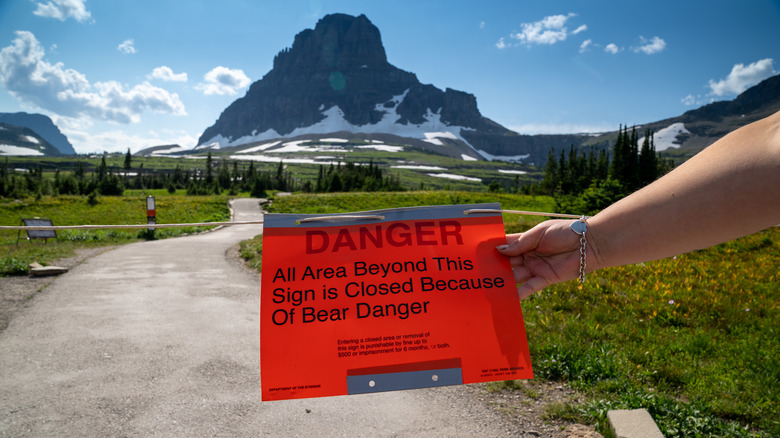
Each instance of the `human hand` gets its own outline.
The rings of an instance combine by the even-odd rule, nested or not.
[[[580,237],[570,227],[572,221],[564,220],[549,220],[538,225],[524,233],[507,235],[507,245],[498,246],[497,249],[500,253],[509,257],[515,280],[518,285],[518,295],[523,299],[538,291],[552,284],[577,278],[579,273],[580,259]]]

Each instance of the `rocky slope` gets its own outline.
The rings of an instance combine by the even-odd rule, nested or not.
[[[54,151],[46,151],[46,155],[69,154],[75,154],[73,147],[66,137],[52,121],[49,117],[42,114],[31,114],[22,112],[16,113],[0,113],[0,123],[4,123],[21,127],[28,128],[33,131],[50,145],[54,147]],[[25,145],[12,143],[11,145],[25,147]]]
[[[25,127],[13,125],[5,123],[0,123],[0,155],[29,156],[60,155],[59,151],[47,141],[31,129]]]

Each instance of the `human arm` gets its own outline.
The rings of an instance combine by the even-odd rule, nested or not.
[[[587,272],[605,267],[637,263],[666,257],[707,247],[755,232],[780,223],[780,112],[732,132],[719,140],[657,181],[617,202],[588,220],[587,245]],[[579,236],[569,229],[570,221],[547,221],[524,233],[507,236],[508,246],[499,248],[499,252],[509,256],[521,299],[551,284],[577,277],[579,266]]]

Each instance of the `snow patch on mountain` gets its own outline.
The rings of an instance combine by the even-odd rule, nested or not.
[[[5,156],[40,156],[45,155],[41,151],[34,149],[4,144],[0,144],[0,155]]]
[[[238,153],[244,154],[257,152],[266,151],[265,150],[278,145],[281,144],[281,141],[273,141],[275,142],[266,143],[237,152]]]
[[[437,174],[429,173],[426,175],[433,177],[465,181],[481,182],[482,180],[480,178],[470,177],[460,175],[445,173],[439,173]]]
[[[380,151],[389,152],[400,152],[403,150],[403,146],[397,146],[378,144],[372,144],[370,145],[355,146],[358,149],[372,149]]]
[[[471,128],[458,126],[451,126],[441,120],[440,112],[434,113],[429,108],[424,116],[425,122],[420,124],[398,123],[401,118],[396,109],[403,101],[408,93],[408,88],[401,95],[393,96],[388,102],[375,105],[375,110],[384,113],[381,120],[375,124],[353,125],[345,119],[343,111],[336,105],[326,109],[320,106],[324,119],[313,125],[297,128],[283,137],[293,138],[304,135],[333,133],[338,132],[348,132],[369,134],[388,133],[400,136],[418,139],[439,145],[443,145],[440,138],[459,140],[473,148],[461,135],[461,130],[471,130]],[[274,129],[269,129],[263,132],[241,137],[237,139],[226,138],[220,134],[214,137],[197,148],[209,147],[216,144],[222,147],[233,146],[276,139],[282,136]],[[339,139],[322,139],[332,142]]]
[[[510,174],[521,175],[529,173],[527,171],[517,170],[511,170],[499,169],[498,172],[504,174]]]
[[[448,169],[437,166],[415,165],[394,165],[390,168],[401,169],[421,170],[430,171],[444,171]]]
[[[223,145],[217,141],[213,141],[206,144],[200,145],[195,147],[194,150],[198,151],[205,150],[219,150],[221,146],[225,146]]]
[[[662,151],[672,148],[677,148],[681,145],[678,139],[679,136],[684,135],[690,135],[691,133],[685,127],[684,123],[678,122],[660,130],[653,135],[656,153]],[[642,137],[637,144],[642,145],[644,141],[644,137]]]
[[[493,155],[483,150],[476,151],[481,155],[487,160],[492,161],[497,160],[495,161],[517,162],[521,162],[526,159],[531,155],[529,154],[520,155],[512,156],[503,156]]]
[[[160,149],[152,151],[150,155],[154,156],[177,153],[186,150],[180,146],[173,146],[173,147],[165,149]]]
[[[345,163],[338,160],[334,161],[324,159],[328,157],[317,157],[321,159],[299,158],[284,158],[279,156],[259,155],[230,155],[229,158],[235,160],[252,161],[273,163],[284,162],[282,163],[299,164],[331,165],[344,165]]]
[[[425,139],[423,141],[436,145],[440,146],[444,145],[440,138],[446,138],[455,140],[458,138],[451,132],[425,132],[424,135]]]
[[[340,146],[319,144],[304,144],[312,142],[309,140],[301,140],[297,141],[293,141],[282,144],[281,148],[270,150],[267,152],[272,153],[285,153],[308,152],[346,152],[346,149]]]

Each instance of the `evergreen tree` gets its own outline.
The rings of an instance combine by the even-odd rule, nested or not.
[[[84,176],[84,169],[82,160],[77,162],[77,167],[75,171],[74,176],[80,184],[83,180]]]
[[[552,194],[557,187],[559,182],[558,175],[558,163],[555,158],[555,151],[553,147],[549,152],[547,162],[545,168],[545,175],[542,184],[542,189],[545,193]]]
[[[106,153],[104,153],[102,157],[100,165],[98,166],[97,173],[97,181],[101,181],[106,177],[107,173]]]
[[[621,125],[618,132],[618,136],[615,144],[613,148],[613,155],[609,173],[612,178],[620,181],[625,174],[625,162],[628,151],[628,140],[626,137],[623,126]]]
[[[217,177],[218,187],[221,189],[229,189],[231,185],[231,178],[227,162],[223,160],[222,162],[222,166],[220,166],[220,170]]]
[[[267,196],[266,189],[266,184],[263,178],[255,178],[252,188],[251,192],[251,196],[257,198],[263,198]]]
[[[653,135],[651,131],[647,129],[639,156],[639,172],[640,186],[646,185],[654,181],[658,176],[658,160],[655,149]]]
[[[638,144],[638,138],[636,128],[632,127],[631,137],[630,137],[628,153],[625,158],[626,162],[626,166],[625,173],[620,181],[621,181],[628,187],[630,191],[634,191],[640,187],[639,169],[638,162],[639,149]]]
[[[341,179],[339,175],[339,172],[334,172],[331,177],[329,182],[328,191],[329,192],[341,192],[343,187]]]
[[[285,175],[284,168],[284,164],[281,160],[277,167],[275,180],[274,183],[274,187],[279,190],[284,191],[288,191],[287,183],[287,179]]]
[[[6,196],[10,191],[11,183],[10,179],[9,166],[9,160],[6,156],[4,164],[2,168],[0,168],[0,196]]]
[[[606,180],[609,174],[609,159],[608,155],[606,151],[602,149],[599,153],[599,157],[596,165],[596,169],[595,178],[601,181]]]
[[[319,165],[318,177],[317,178],[316,185],[314,190],[317,192],[321,192],[325,191],[325,186],[324,179],[325,181],[324,173],[324,169],[322,165]]]
[[[126,171],[130,170],[132,166],[132,156],[129,148],[128,148],[124,161],[124,166],[123,166],[125,170]]]
[[[206,177],[205,181],[206,185],[210,185],[214,182],[213,171],[213,159],[211,151],[209,151],[207,155],[206,166]]]

